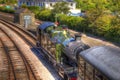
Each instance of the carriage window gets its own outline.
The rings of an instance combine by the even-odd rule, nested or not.
[[[86,70],[85,74],[86,72],[85,76],[85,80],[94,80],[93,74],[94,75],[93,71],[94,69],[90,64],[86,63]]]
[[[81,56],[80,58],[80,66],[83,67],[84,67],[84,60]]]
[[[97,70],[95,70],[95,80],[108,80],[104,75]]]
[[[103,76],[103,80],[108,80],[107,77]]]
[[[79,57],[79,64],[78,62],[79,70],[78,68],[79,72],[79,76],[80,80],[84,80],[84,74],[85,66],[85,62],[83,58],[81,57]]]

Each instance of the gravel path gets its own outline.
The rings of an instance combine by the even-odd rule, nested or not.
[[[103,40],[99,38],[97,38],[90,36],[85,35],[87,34],[82,34],[82,38],[81,39],[84,43],[89,45],[90,47],[97,46],[104,46],[102,45],[117,47],[115,48],[120,48],[120,46],[118,46],[110,42]],[[75,35],[73,34],[79,33],[77,32],[72,30],[68,30],[72,33],[71,34]]]

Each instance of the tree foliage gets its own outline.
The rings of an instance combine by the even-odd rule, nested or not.
[[[21,7],[24,8],[28,8],[26,4],[22,4]]]
[[[106,34],[105,37],[110,40],[115,41],[120,43],[120,18],[118,18],[117,16],[112,19],[110,28]]]
[[[36,6],[28,6],[28,9],[32,11],[33,13],[37,15],[39,13],[40,9],[40,7]]]
[[[9,9],[4,6],[2,7],[0,7],[0,11],[8,13],[14,13],[15,11],[11,8]]]
[[[53,18],[51,14],[51,10],[47,9],[40,11],[38,15],[38,17],[40,20],[47,21],[52,21]]]
[[[60,2],[56,3],[53,7],[52,13],[53,12],[55,14],[62,13],[67,14],[69,11],[68,3],[64,2]]]
[[[59,17],[58,17],[60,24],[64,24],[68,25],[68,27],[75,30],[79,30],[83,31],[83,26],[82,22],[84,21],[84,18],[80,17],[68,16],[67,16],[63,14],[59,14]]]
[[[17,2],[17,0],[0,0],[0,3],[3,4],[16,4]]]
[[[110,40],[112,41],[116,41],[120,43],[120,0],[75,0],[77,3],[77,8],[80,8],[81,10],[86,12],[86,19],[85,17],[86,23],[85,21],[86,25],[87,23],[86,28],[88,31],[89,32],[95,35],[97,35],[105,37],[105,38]]]

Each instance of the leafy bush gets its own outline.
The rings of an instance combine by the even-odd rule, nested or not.
[[[61,24],[65,24],[69,26],[69,28],[76,30],[84,31],[83,30],[83,24],[82,24],[84,20],[84,18],[80,17],[68,16],[63,14],[59,14],[58,17],[58,19]]]
[[[10,13],[14,13],[15,11],[11,8],[7,9],[9,8],[4,7],[0,7],[0,11]]]
[[[22,4],[21,7],[23,8],[27,8],[29,7],[25,4]]]
[[[120,20],[118,17],[114,17],[111,22],[111,25],[108,31],[106,32],[105,37],[106,38],[109,40],[113,41],[118,42],[120,43],[120,22],[119,24]]]
[[[40,7],[36,6],[28,6],[27,8],[30,10],[36,15],[40,12]]]
[[[111,21],[113,17],[109,15],[102,15],[98,17],[94,22],[90,24],[91,31],[95,34],[101,36],[103,36],[104,37],[106,33],[110,28],[111,24]]]
[[[38,19],[45,21],[53,21],[54,18],[52,17],[51,10],[46,9],[41,11],[40,11],[38,15]]]

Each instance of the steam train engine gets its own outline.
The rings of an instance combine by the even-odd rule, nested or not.
[[[77,78],[77,57],[81,51],[85,50],[89,48],[89,46],[84,44],[80,39],[81,37],[81,35],[75,35],[75,37],[72,37],[69,32],[65,25],[61,25],[56,27],[54,23],[50,22],[46,22],[42,23],[42,24],[38,26],[37,31],[37,41],[36,45],[41,48],[41,49],[44,53],[44,54],[47,58],[52,64],[55,64],[56,70],[63,76],[65,80],[76,80]]]
[[[78,56],[80,52],[85,50],[91,47],[89,47],[89,46],[84,44],[81,40],[80,37],[81,39],[81,35],[76,34],[74,39],[76,40],[69,42],[63,50],[64,54],[64,56],[63,54],[64,60],[63,59],[64,63],[68,64],[72,66],[76,66],[77,68],[77,62]]]

